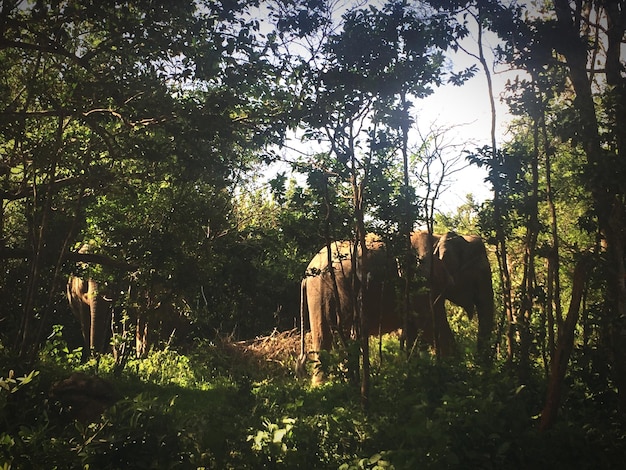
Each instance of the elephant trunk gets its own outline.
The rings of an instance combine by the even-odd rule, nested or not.
[[[88,282],[89,285],[88,292],[90,311],[90,322],[89,343],[89,347],[92,352],[100,352],[99,337],[103,334],[98,331],[98,322],[99,318],[98,307],[98,286],[96,282],[90,279]]]

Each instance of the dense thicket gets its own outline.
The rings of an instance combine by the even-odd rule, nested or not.
[[[626,408],[626,309],[625,225],[626,65],[621,54],[626,28],[626,2],[558,0],[525,4],[492,0],[357,2],[353,5],[319,0],[216,2],[212,0],[116,2],[4,0],[0,6],[0,344],[3,366],[24,373],[43,365],[38,358],[63,356],[70,367],[79,367],[70,351],[81,344],[79,326],[68,309],[64,284],[71,273],[95,278],[115,300],[116,321],[167,304],[188,322],[182,343],[187,354],[229,333],[241,340],[297,326],[300,282],[308,258],[331,239],[348,237],[362,242],[367,231],[381,232],[409,275],[408,234],[416,226],[481,234],[492,252],[497,318],[492,351],[499,377],[484,369],[476,380],[471,354],[465,366],[420,363],[434,376],[432,386],[404,409],[416,409],[397,448],[375,446],[372,439],[390,429],[386,406],[398,399],[373,372],[381,422],[359,421],[349,443],[340,440],[350,421],[343,412],[315,409],[338,443],[319,443],[326,453],[318,460],[329,466],[389,450],[397,466],[419,464],[440,468],[470,462],[524,466],[521,450],[513,445],[515,433],[536,444],[535,426],[546,432],[558,424],[557,410],[564,409],[561,431],[588,424],[584,442],[593,450],[604,437],[617,450]],[[461,86],[470,77],[487,80],[492,106],[497,98],[491,87],[492,66],[482,37],[488,34],[498,37],[497,66],[520,71],[502,95],[515,118],[506,144],[486,135],[490,145],[465,153],[471,163],[486,168],[494,198],[477,207],[471,199],[454,214],[437,214],[437,200],[451,170],[445,159],[458,159],[460,153],[440,147],[440,135],[419,135],[415,103],[444,83]],[[303,464],[290,452],[312,435],[307,425],[294,435],[291,419],[307,407],[276,412],[288,399],[303,400],[292,381],[271,392],[240,377],[233,387],[260,410],[252,419],[268,414],[267,429],[253,440],[259,463]],[[405,452],[431,422],[453,448],[443,422],[473,415],[482,431],[489,426],[469,409],[480,399],[493,400],[498,420],[521,423],[493,431],[507,437],[501,447],[493,443],[484,462],[462,445],[452,460],[421,460]],[[9,432],[0,435],[4,458],[11,463],[20,422],[8,394],[23,388],[1,379],[0,412]],[[446,380],[435,374],[452,374],[469,388],[455,412],[444,408]],[[470,52],[477,64],[461,71],[445,61],[447,51]],[[237,466],[240,456],[211,447],[212,458]],[[422,387],[429,379],[412,365],[404,381]],[[473,328],[454,316],[455,329],[461,337]],[[434,439],[424,455],[445,455]],[[131,341],[132,326],[127,321],[121,341]],[[289,434],[291,447],[272,446]],[[210,372],[221,380],[238,372]],[[367,359],[369,342],[361,342],[362,353]],[[466,440],[470,430],[453,427]],[[42,397],[23,395],[29,404]],[[214,436],[203,434],[210,448]]]
[[[214,327],[235,328],[241,318],[254,317],[247,287],[258,282],[247,278],[264,269],[258,253],[263,244],[243,243],[233,211],[233,197],[240,177],[261,161],[261,148],[280,140],[290,118],[289,101],[280,98],[286,92],[274,85],[281,71],[271,64],[255,36],[259,22],[245,13],[255,5],[245,2],[224,7],[214,4],[147,2],[134,5],[75,2],[54,3],[4,2],[2,12],[2,255],[7,265],[2,274],[2,310],[11,345],[24,354],[35,351],[57,316],[67,311],[61,300],[67,272],[78,269],[67,255],[89,242],[93,251],[129,265],[126,269],[112,262],[90,267],[91,275],[117,284],[116,289],[127,290],[131,277],[136,286],[162,286],[207,316],[217,311]],[[270,326],[267,318],[241,325],[247,336]],[[237,312],[237,319],[219,318],[227,312]],[[265,299],[266,307],[275,300]]]

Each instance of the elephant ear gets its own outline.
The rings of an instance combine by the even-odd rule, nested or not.
[[[466,237],[458,235],[453,232],[449,232],[442,237],[438,246],[438,255],[441,260],[448,277],[451,279],[452,286],[447,289],[446,298],[456,304],[462,307],[467,313],[471,320],[475,311],[475,304],[476,300],[475,296],[476,282],[481,273],[476,269],[479,269],[480,261],[476,252],[482,245],[472,241],[477,237]]]
[[[435,248],[435,255],[441,260],[449,282],[453,285],[456,283],[459,272],[463,269],[468,248],[469,243],[461,236],[451,231],[443,235]]]

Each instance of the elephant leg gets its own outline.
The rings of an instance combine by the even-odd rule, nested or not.
[[[81,358],[82,362],[86,362],[89,358],[90,354],[90,332],[91,318],[90,309],[89,305],[81,301],[76,303],[76,314],[79,320],[81,328],[81,332],[83,339],[83,347],[82,354]]]
[[[435,330],[437,337],[436,346],[441,357],[449,357],[455,354],[456,350],[456,342],[448,321],[444,302],[443,299],[434,305],[434,310]]]
[[[482,277],[487,278],[483,283],[479,285],[478,292],[478,299],[476,303],[478,319],[478,330],[477,351],[480,359],[486,363],[490,362],[491,352],[491,336],[494,324],[493,292],[490,281],[490,273],[487,273]]]
[[[142,312],[138,314],[136,326],[136,358],[144,358],[147,356],[148,348],[148,322],[146,316],[147,316],[146,312]]]
[[[332,332],[327,321],[321,321],[315,328],[311,326],[312,358],[313,366],[312,385],[316,386],[324,383],[326,378],[325,375],[320,358],[320,351],[330,351],[332,344]]]
[[[332,332],[329,320],[329,315],[335,313],[330,311],[330,296],[316,287],[320,286],[313,283],[308,287],[307,298],[309,313],[309,318],[311,333],[311,343],[313,368],[312,381],[312,385],[315,386],[322,384],[325,380],[325,376],[320,358],[320,351],[330,351],[332,344]]]
[[[413,323],[415,328],[414,332],[415,336],[411,338],[412,331],[406,332],[403,333],[409,352],[413,347],[415,340],[418,340],[422,346],[423,350],[425,345],[435,346],[435,330],[433,320],[433,313],[430,307],[429,294],[418,294],[415,299],[415,314],[414,321],[408,323]]]
[[[413,314],[410,310],[407,314],[409,316],[408,320],[402,329],[400,339],[402,343],[401,344],[402,349],[406,351],[409,355],[418,338],[418,333],[420,330],[417,325],[417,320]]]
[[[435,348],[437,354],[443,357],[448,357],[453,355],[456,350],[456,345],[453,333],[448,322],[445,306],[445,300],[442,298],[435,298],[431,307],[430,294],[419,294],[416,299],[416,322],[409,322],[410,328],[415,330],[409,331],[406,337],[408,348],[412,347],[411,335],[417,335],[422,345],[429,345]]]
[[[78,321],[80,326],[83,343],[82,357],[81,358],[82,362],[86,362],[89,358],[90,348],[91,317],[88,290],[88,283],[77,277],[71,275],[68,281],[66,292],[71,311]]]
[[[300,378],[305,376],[307,355],[306,348],[306,328],[305,324],[309,316],[307,300],[307,279],[305,278],[301,281],[300,302],[300,355],[296,364],[295,372],[297,377]]]

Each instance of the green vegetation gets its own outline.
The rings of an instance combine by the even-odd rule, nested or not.
[[[322,0],[110,0],[5,0],[0,3],[0,464],[4,468],[487,468],[608,468],[621,466],[626,450],[626,125],[625,0],[531,1],[485,0],[341,2]],[[443,360],[440,351],[405,350],[393,336],[380,343],[353,334],[339,349],[321,355],[332,380],[317,389],[294,375],[298,345],[300,286],[308,260],[331,240],[350,239],[364,245],[366,232],[378,232],[397,261],[403,278],[397,296],[406,300],[421,287],[407,242],[412,229],[479,234],[486,244],[493,275],[496,318],[489,358],[475,359],[476,322],[452,307],[449,316],[461,354]],[[480,144],[448,140],[445,130],[420,121],[421,100],[442,85],[463,86],[469,78],[487,83],[486,107],[498,98],[491,87],[493,70],[518,70],[502,95],[514,118],[505,142],[496,141],[497,115]],[[483,169],[494,198],[478,204],[471,194],[456,213],[442,214],[437,203],[463,160]],[[65,289],[72,275],[98,287],[80,299],[90,314],[72,316]],[[475,62],[464,68],[449,62],[452,53],[464,54]],[[355,320],[362,310],[361,282],[354,282]],[[353,269],[360,281],[368,278],[362,263]],[[95,342],[107,350],[102,355],[90,350]]]
[[[539,370],[525,386],[516,386],[516,380],[501,363],[491,370],[482,370],[470,359],[436,363],[430,354],[419,354],[407,361],[399,350],[398,338],[385,336],[382,343],[383,360],[373,356],[371,408],[367,414],[360,408],[358,387],[339,378],[312,390],[307,381],[293,378],[287,356],[283,367],[266,360],[271,351],[261,348],[245,352],[243,345],[224,340],[221,345],[205,345],[186,356],[171,350],[153,352],[148,358],[128,365],[121,376],[113,377],[106,356],[100,361],[100,376],[113,382],[120,399],[92,422],[76,422],[68,418],[69,411],[48,395],[52,384],[76,369],[70,363],[63,363],[61,350],[44,352],[31,373],[18,372],[0,381],[0,456],[5,468],[184,468],[343,468],[428,468],[609,468],[620,465],[626,447],[622,426],[606,405],[615,394],[595,395],[585,384],[582,370],[573,373],[564,405],[563,420],[551,431],[540,434],[536,431],[546,385]],[[275,339],[287,350],[295,346],[296,338],[283,334]],[[16,366],[4,353],[1,362],[4,371]],[[81,367],[86,373],[94,367],[93,363]],[[372,339],[372,350],[378,349],[377,340]]]

